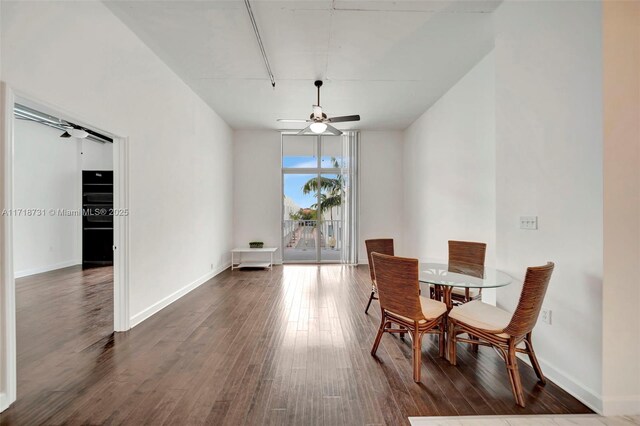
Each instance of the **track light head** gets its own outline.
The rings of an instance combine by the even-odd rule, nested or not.
[[[67,129],[65,133],[67,133],[72,137],[73,137],[81,139],[87,138],[89,134],[87,131],[82,128],[78,127],[72,127]]]

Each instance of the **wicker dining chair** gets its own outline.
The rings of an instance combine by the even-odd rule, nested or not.
[[[525,407],[522,384],[519,373],[516,355],[518,352],[527,354],[540,383],[545,385],[546,381],[536,357],[532,342],[532,331],[536,323],[554,267],[553,262],[548,262],[545,266],[531,267],[527,269],[526,275],[518,304],[513,314],[491,305],[478,301],[474,301],[454,307],[449,313],[448,318],[449,360],[451,364],[456,365],[456,342],[462,342],[474,345],[492,346],[496,349],[505,362],[508,372],[513,394],[518,406]],[[457,336],[465,332],[475,337],[466,339]],[[524,342],[524,349],[517,346]]]
[[[422,338],[425,333],[433,333],[439,335],[439,347],[440,357],[445,355],[445,342],[444,337],[447,306],[443,303],[420,295],[418,279],[419,275],[418,260],[386,255],[374,252],[372,256],[382,316],[380,326],[371,351],[372,356],[375,356],[379,344],[384,333],[410,333],[412,338],[413,356],[413,378],[415,382],[420,382]],[[399,324],[399,328],[392,328],[392,324]]]
[[[449,254],[448,261],[450,268],[454,268],[458,265],[467,266],[475,266],[483,268],[485,262],[486,244],[477,242],[457,241],[450,240],[448,243]],[[476,289],[453,287],[451,295],[452,301],[457,302],[457,304],[464,303],[481,298],[481,289]]]
[[[372,288],[370,296],[365,311],[366,315],[373,300],[379,300],[376,296],[377,292],[375,274],[371,256],[373,252],[394,256],[394,239],[371,239],[365,240],[365,244],[367,252]]]

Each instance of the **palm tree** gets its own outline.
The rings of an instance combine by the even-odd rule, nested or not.
[[[332,193],[342,189],[340,183],[340,188],[338,188],[338,179],[333,179],[322,176],[320,178],[320,189],[328,193]],[[304,195],[314,192],[318,192],[318,178],[312,178],[304,184],[302,190]],[[338,177],[341,178],[341,176]]]
[[[341,206],[342,202],[344,187],[344,177],[340,173],[334,178],[329,178],[321,175],[320,178],[313,178],[306,182],[302,189],[304,195],[318,191],[318,182],[321,190],[320,201],[320,212],[323,213],[328,210],[330,213],[330,220],[333,221],[333,208]],[[334,168],[339,168],[338,160],[332,156],[331,161]],[[317,209],[317,203],[311,206],[312,208]]]

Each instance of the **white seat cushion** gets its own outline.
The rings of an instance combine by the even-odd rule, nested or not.
[[[444,314],[447,310],[446,304],[442,302],[432,299],[428,297],[420,296],[420,300],[423,314],[427,319],[434,319]]]
[[[426,319],[431,320],[437,318],[446,312],[447,310],[446,304],[442,302],[435,300],[431,299],[427,297],[420,296],[420,300],[423,314]],[[401,315],[395,314],[397,316],[407,321],[411,322],[412,320]]]
[[[482,330],[498,332],[503,330],[510,322],[512,314],[504,310],[477,300],[454,307],[449,313],[449,317],[457,321]],[[509,337],[503,333],[498,333],[502,337]]]

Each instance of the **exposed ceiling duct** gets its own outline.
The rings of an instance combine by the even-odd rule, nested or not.
[[[41,112],[20,104],[14,104],[14,116],[19,119],[33,121],[65,132],[59,137],[64,138],[74,137],[91,140],[102,143],[113,143],[113,139],[96,131],[42,112]]]

